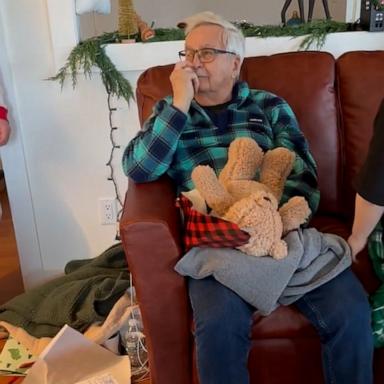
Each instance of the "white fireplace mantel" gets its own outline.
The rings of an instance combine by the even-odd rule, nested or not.
[[[142,71],[152,66],[169,64],[178,61],[177,52],[183,48],[184,41],[169,41],[165,42],[122,44],[111,44],[106,47],[106,52],[120,71]],[[48,11],[50,23],[52,46],[54,54],[56,71],[63,66],[70,52],[79,43],[79,21],[75,11],[75,0],[47,0]],[[320,50],[332,53],[337,58],[346,51],[359,50],[384,50],[384,33],[374,32],[346,32],[329,34],[324,45]],[[246,56],[257,56],[277,53],[297,51],[305,36],[295,38],[285,37],[259,38],[255,37],[246,38]]]
[[[106,51],[108,55],[120,71],[142,71],[152,66],[174,63],[178,60],[178,51],[182,50],[184,41],[171,41],[169,42],[146,43],[124,44],[112,44],[107,46]],[[320,51],[330,52],[336,58],[348,51],[359,50],[384,50],[384,33],[356,32],[330,33]],[[288,37],[280,37],[260,38],[254,37],[246,38],[246,56],[257,56],[288,52],[299,51],[301,43],[305,37],[301,36],[296,38]]]

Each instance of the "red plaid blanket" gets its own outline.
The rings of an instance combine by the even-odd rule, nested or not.
[[[194,246],[205,247],[220,248],[227,247],[234,248],[246,244],[250,238],[249,234],[239,228],[236,224],[216,217],[203,214],[193,209],[191,201],[183,195],[177,199],[177,206],[180,207],[184,220],[184,230],[183,239],[186,252]]]

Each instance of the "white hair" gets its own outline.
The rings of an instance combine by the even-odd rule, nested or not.
[[[243,33],[233,24],[221,17],[221,16],[209,11],[203,11],[205,12],[198,13],[187,18],[178,24],[179,27],[184,29],[186,37],[192,30],[201,25],[217,25],[223,28],[223,32],[224,43],[227,50],[234,53],[239,56],[241,63],[243,61],[245,53],[245,39]]]

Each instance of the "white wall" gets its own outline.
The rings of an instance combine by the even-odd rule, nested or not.
[[[40,255],[40,249],[37,234],[31,193],[29,187],[29,182],[24,153],[24,149],[21,132],[19,128],[20,122],[14,85],[14,74],[8,53],[10,50],[8,37],[11,30],[5,31],[6,18],[1,7],[0,10],[0,65],[1,73],[5,94],[5,102],[8,107],[9,113],[8,118],[12,129],[10,139],[7,145],[0,148],[3,162],[9,198],[13,215],[15,219],[14,223],[20,258],[24,265],[23,273],[29,281],[33,281],[35,276],[41,273],[42,267]],[[0,243],[0,256],[3,248]]]
[[[19,188],[19,181],[12,181],[12,175],[25,165],[28,180],[20,187],[28,187],[30,195],[40,260],[26,249],[21,251],[25,263],[36,261],[37,265],[33,277],[25,276],[27,285],[61,271],[68,260],[95,256],[115,241],[115,226],[103,226],[99,224],[97,198],[114,196],[113,184],[107,180],[108,170],[106,166],[110,149],[106,93],[97,74],[92,82],[81,78],[75,92],[68,84],[61,93],[58,83],[45,80],[55,73],[46,5],[46,0],[3,0],[0,7],[8,53],[8,59],[13,80],[12,85],[15,91],[15,97],[10,109],[18,115],[14,133],[8,148],[2,154],[7,183],[9,178],[11,194]],[[137,130],[137,109],[133,105],[131,124],[124,123],[124,128],[117,133],[117,141],[124,146]],[[18,144],[24,151],[25,161],[16,166],[11,160],[10,148]],[[120,152],[115,161],[116,171],[120,179],[120,188],[123,195],[127,184],[120,168]],[[17,212],[15,201],[11,195],[11,205],[15,223],[23,223],[26,218]],[[127,106],[117,112],[117,119],[126,119]],[[21,231],[18,239],[22,245],[29,242]],[[136,81],[134,73],[129,76],[132,83]]]

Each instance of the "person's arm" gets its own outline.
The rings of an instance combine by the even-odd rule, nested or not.
[[[187,113],[194,95],[194,84],[196,74],[189,69],[182,67],[182,63],[177,63],[170,77],[173,91],[173,99],[168,98],[159,102],[155,105],[153,114],[145,123],[143,128],[133,140],[128,145],[123,154],[123,168],[126,175],[130,177],[136,182],[149,182],[157,179],[167,171],[172,163],[173,157],[178,145],[178,141],[187,121]]]
[[[8,121],[3,119],[0,119],[0,146],[1,146],[5,145],[8,141],[10,134],[10,127]]]
[[[384,213],[384,153],[383,149],[384,139],[384,98],[378,112],[375,118],[373,134],[371,139],[367,157],[358,175],[356,187],[357,191],[355,202],[355,210],[351,236],[347,239],[351,248],[353,259],[363,249],[366,244],[370,234]]]
[[[302,196],[307,200],[313,216],[318,207],[320,197],[320,193],[318,187],[316,164],[310,152],[307,140],[300,129],[296,118],[290,106],[282,99],[276,96],[273,96],[267,101],[270,106],[270,121],[272,126],[274,137],[274,147],[285,147],[295,152],[296,158],[291,172],[287,179],[282,198],[281,203],[285,203],[290,198],[294,196]]]
[[[136,182],[149,182],[157,179],[168,170],[172,162],[173,156],[176,150],[178,141],[187,119],[187,116],[164,100],[161,100],[155,107],[154,113],[146,122],[143,128],[133,140],[129,143],[124,152],[123,157],[123,168],[126,175],[130,177]]]
[[[367,243],[368,237],[378,223],[384,212],[384,206],[377,205],[365,199],[358,194],[356,194],[355,203],[355,208],[354,219],[353,223],[352,232],[348,239],[348,243],[351,247],[353,260],[355,256],[364,248]]]

